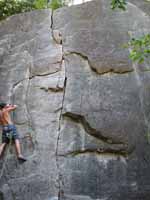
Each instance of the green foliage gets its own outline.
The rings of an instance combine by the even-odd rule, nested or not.
[[[64,6],[64,4],[62,0],[51,0],[50,6],[49,7],[54,10]]]
[[[5,18],[14,14],[16,14],[29,11],[36,9],[41,9],[48,8],[48,7],[53,9],[53,10],[61,7],[64,6],[63,0],[51,0],[49,4],[47,0],[0,0],[0,20],[5,19]]]
[[[146,59],[150,57],[150,34],[146,34],[148,35],[145,35],[139,38],[140,39],[133,38],[128,42],[129,43],[124,45],[125,48],[129,48],[131,49],[130,54],[129,56],[132,61],[134,62],[143,63],[145,60]],[[118,8],[125,11],[126,9],[126,4],[127,4],[126,0],[111,0],[111,7],[113,10],[117,8]],[[145,0],[149,2],[150,2],[150,0]]]
[[[126,3],[127,5],[126,0],[112,0],[111,3],[111,7],[113,10],[117,8],[121,9],[122,10],[126,10]]]
[[[143,63],[145,59],[149,57],[150,55],[150,34],[147,34],[137,39],[133,38],[128,42],[129,43],[124,46],[124,47],[129,48],[131,48],[130,56],[129,56],[132,61],[140,63]]]
[[[35,8],[38,9],[43,9],[48,7],[48,5],[47,0],[35,0],[34,3]]]
[[[24,0],[20,1],[14,0],[0,0],[0,20],[1,20],[7,17],[8,16],[19,13],[29,11],[35,8],[34,7],[34,6],[32,2],[30,1]]]

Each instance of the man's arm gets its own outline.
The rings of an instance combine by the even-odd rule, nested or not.
[[[5,107],[6,111],[8,111],[9,112],[15,110],[17,107],[17,105],[13,105],[9,104]]]

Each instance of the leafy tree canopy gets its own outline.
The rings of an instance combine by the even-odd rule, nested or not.
[[[147,35],[144,35],[138,38],[133,38],[128,42],[129,43],[125,45],[126,48],[130,48],[131,49],[129,58],[135,62],[142,63],[150,56],[150,34],[145,34]]]
[[[49,7],[53,9],[54,10],[58,8],[63,7],[65,5],[64,1],[60,0],[51,0],[51,3],[50,1]]]
[[[20,13],[30,11],[36,9],[40,9],[49,8],[56,9],[61,7],[64,6],[63,0],[0,0],[0,21],[8,16],[12,16],[11,15]]]
[[[131,49],[129,57],[133,62],[138,62],[139,64],[142,63],[149,58],[150,58],[150,34],[146,34],[138,38],[132,38],[128,43],[124,45],[125,48],[129,48]],[[126,0],[112,0],[111,3],[111,7],[113,10],[118,8],[125,11],[126,9],[126,4],[127,6]],[[146,1],[150,1],[150,0],[146,0]]]
[[[1,20],[7,17],[8,16],[19,13],[29,11],[33,9],[34,9],[34,4],[32,2],[23,0],[24,1],[10,0],[0,0],[0,20]]]

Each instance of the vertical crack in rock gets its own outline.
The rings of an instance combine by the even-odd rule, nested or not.
[[[54,12],[55,11],[51,10],[51,23],[50,27],[53,33],[53,16]]]
[[[58,30],[54,30],[53,27],[53,15],[54,11],[52,10],[51,20],[51,24],[50,29],[51,27],[51,33],[52,37],[56,44],[61,44],[62,46],[62,35],[60,31]]]
[[[62,56],[61,65],[61,70],[64,63],[65,78],[64,83],[63,89],[64,88],[62,91],[63,92],[62,101],[60,112],[59,121],[58,128],[58,132],[56,144],[55,157],[56,155],[56,162],[58,177],[58,200],[60,200],[63,196],[63,192],[61,188],[64,184],[60,168],[59,163],[59,156],[58,154],[59,142],[61,131],[61,122],[63,109],[65,94],[67,79],[66,74],[66,70],[63,58]],[[51,20],[51,27],[50,25],[52,37],[55,42],[58,43],[56,40],[55,35],[54,37],[53,22],[53,16],[54,12],[52,9]],[[63,51],[63,45],[62,47],[62,53]],[[60,43],[61,45],[63,44],[61,43]]]
[[[62,104],[62,105],[59,118],[58,134],[57,140],[56,153],[56,162],[58,173],[59,178],[58,182],[59,186],[59,190],[58,199],[60,200],[63,195],[63,191],[61,189],[61,185],[65,185],[64,184],[61,172],[60,173],[59,160],[58,150],[59,146],[59,142],[61,131],[61,124],[62,114],[64,102],[65,94],[67,79],[65,76],[63,95]]]
[[[62,115],[64,105],[65,95],[67,80],[66,74],[66,70],[63,58],[62,61],[62,66],[64,63],[65,76],[63,88],[62,101],[60,112],[59,119],[58,130],[58,134],[56,144],[56,154],[55,152],[56,160],[56,164],[58,172],[58,185],[59,189],[58,194],[58,200],[60,200],[63,195],[64,194],[62,189],[61,188],[63,184],[64,186],[63,176],[60,169],[59,162],[59,157],[58,153],[59,149],[59,142],[61,131],[61,122],[63,114]]]

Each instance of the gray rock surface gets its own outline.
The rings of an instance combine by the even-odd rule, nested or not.
[[[51,25],[51,10],[41,10],[15,16],[13,16],[0,23],[0,41],[3,54],[1,58],[0,75],[1,73],[0,86],[0,90],[1,100],[17,104],[18,108],[13,116],[15,122],[20,133],[22,147],[24,155],[27,157],[28,161],[24,164],[20,165],[14,155],[13,147],[9,146],[1,164],[1,171],[0,188],[2,196],[2,199],[10,200],[15,199],[23,200],[40,199],[46,200],[51,198],[58,197],[59,188],[58,179],[58,174],[56,162],[56,151],[58,132],[60,114],[62,105],[64,82],[65,79],[64,70],[62,63],[62,45],[56,43],[53,39]]]
[[[40,10],[11,17],[0,23],[0,100],[17,104],[18,108],[14,113],[13,118],[20,133],[22,149],[28,160],[25,164],[18,164],[12,144],[8,147],[0,164],[0,200],[130,200],[149,200],[150,192],[150,145],[148,141],[150,130],[150,114],[149,110],[150,104],[150,82],[149,67],[145,62],[143,66],[132,64],[128,57],[130,51],[121,47],[133,36],[136,37],[148,32],[150,27],[150,17],[146,14],[149,8],[139,1],[129,1],[126,12],[110,10],[110,2],[105,0],[97,0],[80,5],[59,9],[53,13],[49,10]]]

